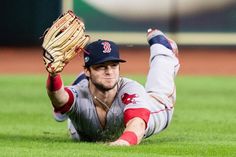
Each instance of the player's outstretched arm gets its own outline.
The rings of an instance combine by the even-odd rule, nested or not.
[[[52,104],[56,110],[57,109],[60,108],[66,104],[69,100],[69,95],[68,91],[64,88],[63,82],[61,78],[60,74],[51,74],[49,73],[47,80],[47,86],[46,84],[47,90],[47,92]]]
[[[146,125],[144,120],[138,117],[134,117],[133,119],[129,120],[123,133],[120,137],[120,138],[115,141],[110,143],[109,145],[112,146],[128,146],[135,145],[140,143],[145,133],[145,127]]]
[[[47,91],[51,101],[56,111],[61,112],[66,112],[70,106],[73,102],[73,96],[72,92],[68,89],[64,87],[60,74],[68,63],[72,59],[84,48],[89,41],[90,37],[85,34],[85,26],[83,22],[80,18],[75,15],[72,11],[68,11],[57,19],[57,20],[53,22],[52,26],[46,30],[43,36],[43,41],[42,45],[43,49],[43,58],[45,65],[46,69],[49,73],[47,81]]]

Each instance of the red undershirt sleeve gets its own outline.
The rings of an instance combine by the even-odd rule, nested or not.
[[[128,122],[128,121],[136,117],[138,117],[144,120],[146,125],[145,127],[146,129],[147,125],[150,115],[150,111],[148,109],[144,108],[132,108],[125,110],[124,115],[124,120],[125,126]]]
[[[67,102],[67,103],[62,106],[58,108],[55,108],[54,106],[54,112],[61,112],[59,113],[63,114],[69,111],[74,102],[74,96],[72,92],[69,88],[64,88],[67,93],[68,93],[69,97],[68,101]]]

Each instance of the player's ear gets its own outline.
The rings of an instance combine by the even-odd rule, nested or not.
[[[84,73],[86,77],[90,77],[90,71],[89,67],[85,67],[84,69]]]

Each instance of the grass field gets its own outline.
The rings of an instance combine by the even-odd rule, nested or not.
[[[66,123],[58,123],[54,121],[49,100],[46,94],[45,85],[46,76],[36,76],[30,75],[26,76],[10,75],[4,75],[0,77],[0,140],[0,157],[10,156],[25,157],[31,156],[38,157],[66,157],[64,156],[73,157],[88,157],[92,156],[97,157],[143,157],[164,156],[168,157],[181,156],[216,156],[220,157],[225,156],[236,156],[236,77],[193,77],[181,76],[176,79],[177,88],[177,102],[175,112],[172,123],[168,129],[160,134],[149,138],[143,141],[140,145],[132,147],[110,147],[103,143],[84,143],[86,142],[76,143],[69,140],[66,130]],[[68,84],[73,81],[73,76],[66,76],[64,81]],[[144,77],[140,76],[138,77],[132,77],[142,83],[145,81]]]

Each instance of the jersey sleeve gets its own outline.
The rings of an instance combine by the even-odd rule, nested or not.
[[[121,90],[120,95],[120,99],[122,103],[125,107],[124,108],[124,120],[125,126],[128,122],[128,121],[136,117],[138,117],[144,120],[147,127],[148,120],[149,122],[150,112],[151,114],[149,107],[148,107],[150,102],[149,101],[147,94],[143,86],[136,82],[128,82]]]
[[[77,96],[78,98],[78,92],[75,88],[75,86],[67,86],[69,87],[65,87],[65,91],[68,93],[69,97],[69,98],[66,104],[59,108],[54,108],[54,116],[55,120],[60,122],[66,120],[68,118],[68,114],[66,113],[70,112],[70,111],[75,103],[76,101]]]

